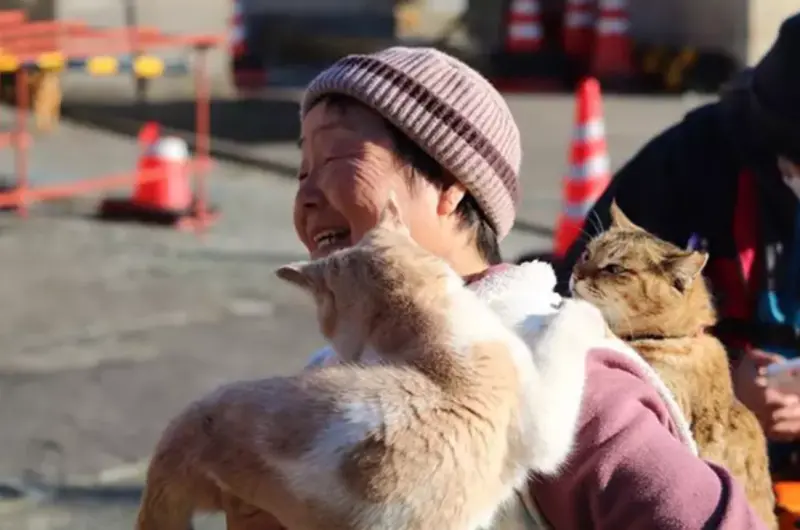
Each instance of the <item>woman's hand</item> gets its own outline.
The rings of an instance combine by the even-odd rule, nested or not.
[[[768,439],[774,441],[792,441],[800,438],[800,396],[783,393],[774,389],[767,387],[764,372],[768,365],[786,361],[781,356],[758,350],[747,350],[734,373],[734,386],[737,397],[755,414],[762,426]]]

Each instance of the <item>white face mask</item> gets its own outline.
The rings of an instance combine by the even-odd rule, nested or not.
[[[778,167],[785,183],[793,192],[798,199],[800,199],[800,165],[794,163],[783,157],[778,157]]]

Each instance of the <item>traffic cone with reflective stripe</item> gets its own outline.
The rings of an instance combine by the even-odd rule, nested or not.
[[[598,0],[599,16],[596,28],[596,43],[590,71],[592,75],[606,82],[610,80],[617,82],[625,81],[634,75],[634,71],[632,47],[629,31],[629,21],[627,0]]]
[[[511,53],[534,52],[541,50],[543,43],[543,30],[539,2],[538,0],[512,0],[509,8],[506,29],[506,51]]]
[[[246,46],[246,31],[242,11],[242,0],[233,0],[232,7],[232,12],[229,23],[229,44],[231,56],[235,58],[240,57],[245,54]]]
[[[576,122],[569,157],[569,168],[563,182],[563,199],[562,210],[556,226],[554,238],[554,255],[557,259],[563,257],[571,246],[580,235],[586,216],[596,201],[606,189],[611,179],[603,116],[601,92],[599,82],[593,78],[587,78],[580,83],[576,96]]]
[[[594,44],[595,35],[594,26],[595,13],[593,0],[566,0],[563,36],[563,49],[568,56],[579,61],[586,66],[591,58],[591,51]]]
[[[100,218],[109,220],[128,221],[174,226],[178,228],[192,228],[200,215],[203,222],[216,220],[217,214],[216,208],[203,206],[205,211],[200,212],[194,199],[190,179],[193,165],[188,146],[183,139],[172,136],[161,137],[160,126],[154,122],[147,122],[140,131],[139,140],[140,153],[131,197],[109,197],[101,202],[98,212]]]

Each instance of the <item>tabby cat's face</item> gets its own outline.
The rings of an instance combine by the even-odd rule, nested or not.
[[[615,207],[616,211],[611,210],[614,221],[610,229],[592,240],[575,266],[570,281],[570,288],[574,296],[591,302],[601,310],[615,333],[630,334],[646,320],[651,327],[659,318],[671,318],[694,303],[693,291],[697,288],[705,289],[701,281],[695,282],[705,264],[707,256],[701,252],[685,250],[657,238],[632,223]]]

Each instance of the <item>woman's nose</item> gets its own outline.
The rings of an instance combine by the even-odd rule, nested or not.
[[[298,202],[303,208],[307,209],[318,208],[324,200],[324,195],[312,177],[307,177],[300,182],[297,195]]]

